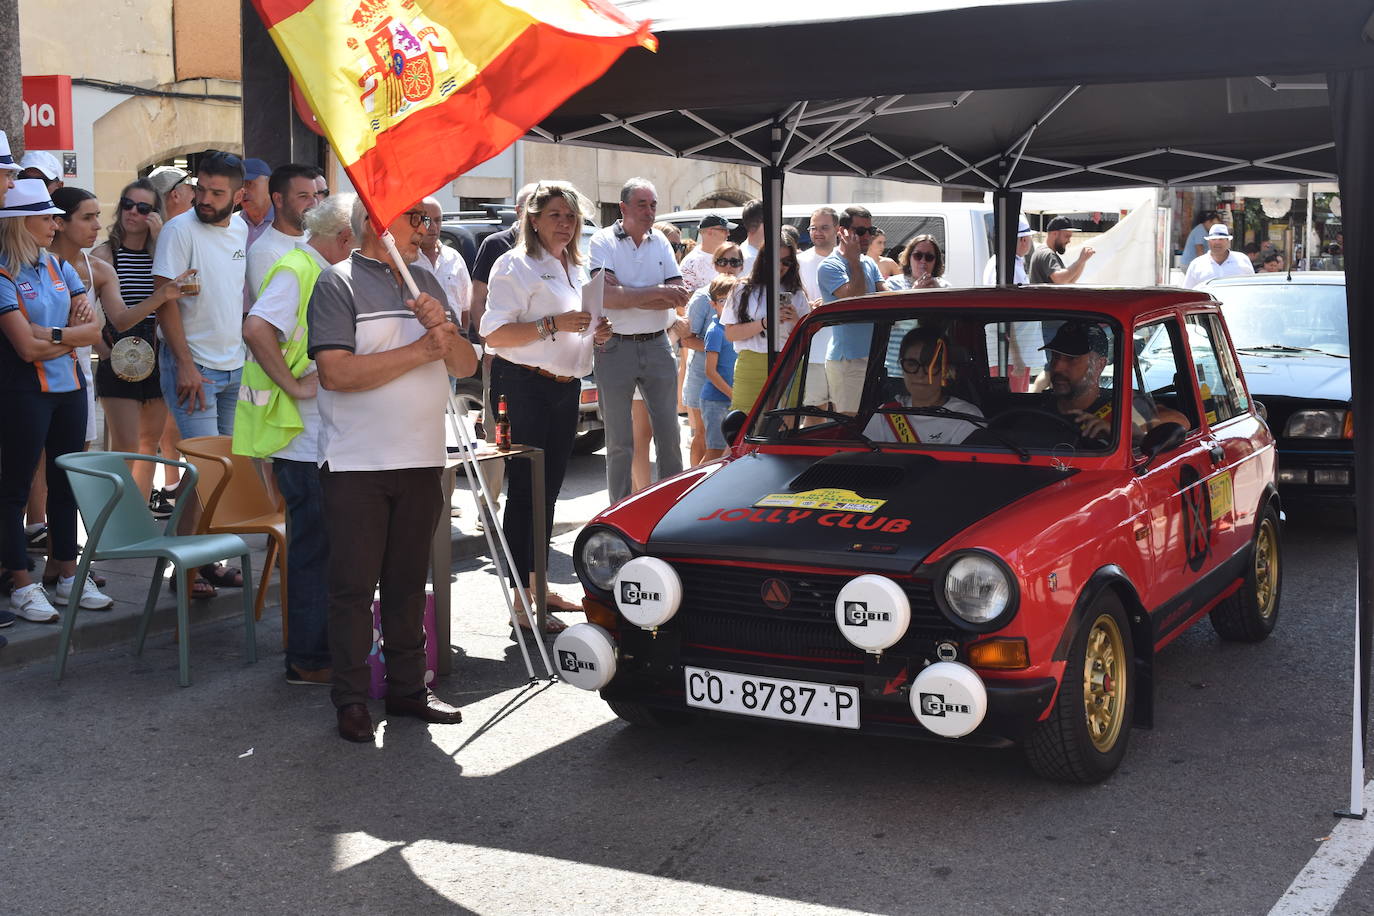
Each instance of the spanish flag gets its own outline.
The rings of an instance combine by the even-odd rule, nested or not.
[[[576,91],[602,75],[625,49],[638,44],[652,51],[658,47],[647,22],[634,23],[607,0],[254,0],[255,7],[375,223],[382,228],[419,198],[507,148]]]

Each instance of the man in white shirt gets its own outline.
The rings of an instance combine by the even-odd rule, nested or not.
[[[748,277],[764,239],[764,221],[763,202],[758,199],[752,199],[744,205],[741,222],[747,233],[746,239],[740,244],[744,262],[742,276]]]
[[[255,363],[299,412],[301,430],[283,446],[270,453],[273,477],[285,503],[288,530],[286,678],[291,684],[329,686],[332,680],[327,632],[328,592],[328,541],[318,463],[319,418],[317,369],[304,351],[308,333],[307,305],[319,273],[348,258],[355,244],[350,218],[356,196],[345,194],[330,198],[305,214],[304,221],[311,235],[269,269],[261,294],[243,324],[243,336]],[[243,433],[257,424],[247,421],[246,411],[266,409],[240,399],[235,433]],[[235,452],[258,455],[253,442],[241,443],[236,436]]]
[[[272,222],[248,248],[247,266],[246,301],[249,306],[256,301],[268,271],[283,256],[305,238],[305,214],[317,204],[315,181],[318,170],[313,167],[294,163],[281,166],[274,170],[268,181],[269,194],[275,216]]]
[[[836,245],[839,221],[838,213],[830,206],[817,208],[811,215],[808,231],[813,246],[797,255],[799,274],[803,290],[811,309],[821,306],[822,298],[818,281],[818,272],[821,262],[831,255]],[[825,361],[831,338],[831,329],[823,328],[813,335],[809,351],[803,405],[828,408],[831,400],[825,369]]]
[[[649,414],[657,456],[657,480],[682,471],[676,364],[666,330],[675,322],[678,310],[684,307],[691,292],[682,278],[674,253],[665,237],[652,229],[657,207],[656,189],[646,179],[632,178],[623,186],[620,197],[621,219],[593,234],[589,248],[592,284],[604,283],[601,299],[604,313],[614,328],[610,340],[596,348],[594,362],[607,438],[607,485],[612,503],[632,493],[631,469],[633,454],[632,398],[636,387],[642,392]]]
[[[1183,283],[1185,288],[1195,288],[1210,280],[1223,277],[1251,275],[1255,272],[1248,257],[1238,252],[1231,251],[1230,244],[1232,237],[1224,222],[1216,222],[1205,236],[1209,251],[1194,259],[1188,266]]]
[[[442,206],[435,197],[426,197],[422,203],[430,221],[424,230],[424,236],[420,246],[420,257],[416,260],[415,265],[434,274],[447,295],[450,306],[459,317],[459,328],[467,329],[472,290],[472,281],[466,264],[459,252],[440,241],[440,230],[442,219]]]
[[[1033,232],[1026,218],[1022,216],[1018,224],[1017,243],[1013,268],[1014,273],[1013,282],[1016,286],[1029,283],[1025,266],[1025,257],[1030,251],[1033,244]],[[985,268],[983,276],[983,286],[1000,286],[997,257],[995,252],[990,258]]]
[[[736,224],[731,223],[720,214],[712,213],[701,218],[698,224],[697,245],[680,263],[682,275],[689,288],[694,291],[708,285],[717,273],[714,263],[715,252],[726,240],[730,231],[736,228]]]
[[[241,220],[231,219],[234,206],[242,199],[243,161],[231,153],[213,152],[203,157],[198,168],[194,209],[171,220],[161,230],[153,265],[154,289],[158,289],[187,270],[196,269],[199,292],[179,297],[176,308],[158,309],[160,375],[163,394],[182,437],[231,434],[244,356],[241,328],[246,261],[246,229]]]

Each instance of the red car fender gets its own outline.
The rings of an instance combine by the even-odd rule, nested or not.
[[[697,467],[656,483],[613,504],[596,515],[588,524],[608,524],[618,529],[627,537],[640,544],[647,543],[655,526],[676,502],[725,464],[724,458]]]

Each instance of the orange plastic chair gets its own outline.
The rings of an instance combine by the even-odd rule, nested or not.
[[[272,569],[275,563],[279,574],[283,646],[286,646],[288,627],[287,602],[287,534],[284,508],[273,499],[250,457],[234,454],[230,436],[204,436],[181,440],[176,446],[199,473],[195,491],[203,509],[197,533],[264,534],[270,538],[254,606],[255,619],[260,620]]]

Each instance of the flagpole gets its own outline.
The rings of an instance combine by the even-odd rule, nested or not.
[[[458,419],[459,413],[453,394],[450,389],[448,412],[458,441],[470,482],[475,481],[477,486],[476,498],[479,514],[485,509],[487,517],[492,523],[485,532],[495,561],[503,560],[514,578],[517,571],[503,528],[496,523],[499,517],[492,497],[476,462],[474,443],[465,426]],[[525,588],[517,579],[516,591],[549,679],[556,678]],[[417,299],[420,293],[407,264],[401,256],[391,231],[383,231],[379,237],[391,256],[413,299]],[[525,647],[523,628],[519,625],[514,605],[503,591],[513,626],[523,654],[531,681],[536,679]],[[501,556],[497,555],[492,539],[493,528],[501,549]]]

